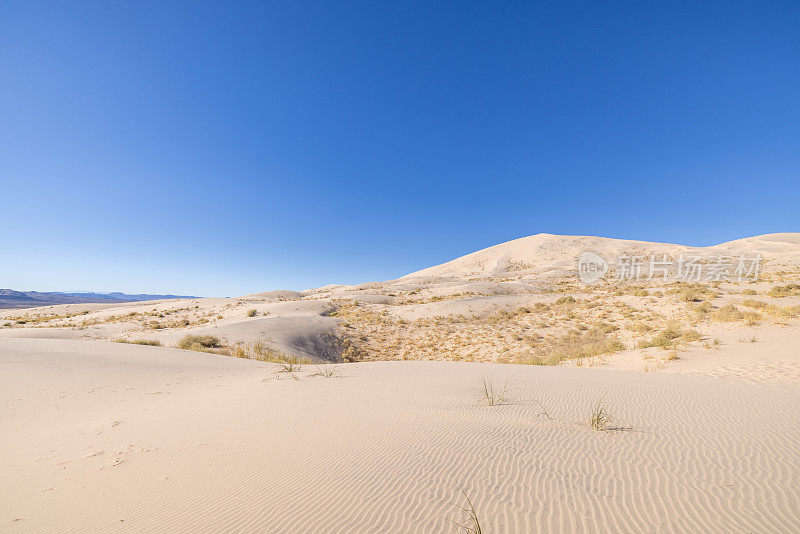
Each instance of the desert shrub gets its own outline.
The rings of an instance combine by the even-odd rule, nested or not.
[[[533,305],[532,311],[536,313],[544,313],[548,311],[550,311],[550,307],[546,304],[541,302],[538,302]]]
[[[565,296],[558,299],[557,298],[556,304],[559,305],[568,304],[572,304],[576,303],[576,299],[571,296]]]
[[[258,312],[256,309],[252,309],[247,312],[247,317],[253,317],[257,316]]]
[[[211,349],[221,347],[219,337],[208,335],[192,335],[190,334],[183,337],[178,343],[178,348],[186,350],[191,350],[207,352]]]
[[[686,302],[700,302],[704,300],[709,300],[719,296],[704,284],[695,283],[677,282],[673,287],[666,291],[667,294],[676,295],[679,300]]]
[[[743,319],[743,315],[734,304],[729,304],[725,305],[714,311],[711,315],[713,319],[720,321],[737,321]]]
[[[757,293],[755,290],[751,289],[746,289],[741,292],[742,295],[757,295]]]
[[[698,315],[698,317],[703,318],[707,316],[713,309],[713,305],[708,301],[704,301],[700,302],[688,302],[688,308]]]
[[[693,329],[684,329],[681,334],[681,339],[686,342],[690,342],[700,340],[702,336],[699,332]]]
[[[507,321],[514,316],[506,310],[501,310],[486,319],[491,324],[495,324]]]
[[[608,323],[600,322],[596,327],[599,331],[605,334],[608,334],[618,330],[620,328],[615,325]]]
[[[694,289],[683,289],[679,294],[680,299],[686,302],[700,302],[703,298],[701,293]]]
[[[753,311],[746,311],[742,313],[742,318],[745,322],[747,326],[755,326],[759,324],[759,322],[762,318],[761,314],[757,312]]]
[[[768,293],[769,296],[776,297],[800,296],[800,284],[789,284],[784,286],[774,286]]]

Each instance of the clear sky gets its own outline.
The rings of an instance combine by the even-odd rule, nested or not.
[[[578,234],[707,245],[762,233],[800,231],[800,2],[759,1],[747,2],[183,2],[43,2],[6,0],[0,4],[0,184],[2,195],[0,286],[23,290],[113,290],[225,296],[258,291],[390,279],[500,242],[537,233]]]

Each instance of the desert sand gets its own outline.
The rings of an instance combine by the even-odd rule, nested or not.
[[[800,234],[772,234],[704,248],[588,237],[541,234],[498,245],[392,281],[222,298],[182,299],[113,305],[79,304],[0,312],[0,532],[457,532],[469,497],[485,532],[798,532],[800,525],[800,289]],[[622,253],[727,255],[760,254],[765,261],[758,281],[604,280],[588,287],[577,282],[574,262],[584,249],[612,258]],[[212,336],[218,341],[189,351],[175,348],[186,335]],[[596,429],[590,421],[598,404],[612,417]],[[499,397],[491,406],[483,390],[489,382]],[[139,339],[162,346],[132,344]]]

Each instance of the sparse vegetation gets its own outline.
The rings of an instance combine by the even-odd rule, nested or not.
[[[254,317],[258,315],[258,311],[255,309],[250,309],[247,313],[247,317]]]
[[[310,376],[320,376],[326,378],[333,378],[341,375],[341,370],[338,366],[330,365],[320,365],[315,373]]]
[[[535,348],[534,354],[528,362],[539,365],[554,365],[568,359],[575,359],[588,358],[624,350],[625,346],[617,337],[607,335],[608,328],[596,327],[585,331],[573,330],[562,336],[548,339]]]
[[[649,340],[643,340],[639,342],[638,347],[644,349],[654,347],[658,347],[666,349],[672,347],[681,342],[687,343],[699,340],[703,337],[698,331],[691,329],[683,329],[673,325],[664,329],[657,335]]]
[[[602,399],[593,408],[590,420],[590,427],[596,431],[603,431],[608,430],[608,425],[614,421],[612,417],[605,408]]]
[[[483,379],[481,391],[482,397],[484,399],[488,406],[493,406],[503,404],[508,401],[505,395],[507,384],[507,380],[502,387],[497,388],[490,377],[484,377]]]
[[[468,534],[482,534],[480,522],[477,513],[473,504],[465,492],[461,491],[467,501],[467,506],[459,506],[460,510],[466,515],[465,519],[460,523],[456,523],[459,529]]]
[[[147,339],[140,339],[130,340],[122,338],[117,338],[112,341],[118,343],[135,344],[139,345],[156,346],[160,347],[162,344],[159,340]]]

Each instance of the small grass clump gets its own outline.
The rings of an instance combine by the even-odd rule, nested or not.
[[[159,340],[147,339],[142,339],[130,340],[122,338],[118,338],[113,340],[113,342],[120,343],[133,344],[151,346],[157,346],[159,347],[163,345]]]
[[[326,378],[333,378],[341,375],[341,371],[338,366],[332,365],[319,365],[317,371],[310,376],[320,376]]]
[[[614,421],[612,417],[605,408],[603,401],[599,401],[593,408],[590,420],[590,427],[596,431],[603,431],[608,430],[608,425]]]
[[[457,524],[460,530],[468,534],[482,534],[482,531],[478,516],[473,504],[465,492],[461,491],[467,501],[467,506],[459,506],[460,510],[467,516],[462,522]]]
[[[181,349],[205,352],[213,352],[213,349],[222,347],[221,346],[219,337],[208,335],[192,335],[190,334],[183,337],[178,343],[177,347]]]
[[[481,390],[481,394],[488,406],[494,406],[506,403],[507,402],[507,398],[505,394],[507,386],[507,382],[501,387],[496,387],[492,379],[484,376]]]
[[[247,317],[254,317],[258,315],[258,311],[256,309],[252,309],[247,312]]]
[[[284,358],[276,362],[280,367],[280,372],[292,373],[300,371],[302,367],[302,362],[298,357],[294,356],[284,356]]]

